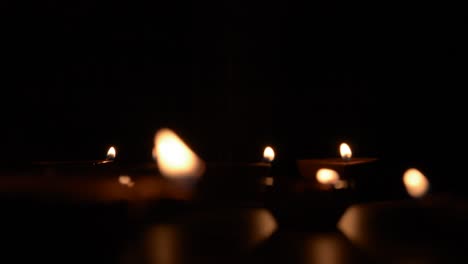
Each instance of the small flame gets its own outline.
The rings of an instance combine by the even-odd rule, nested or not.
[[[171,178],[200,177],[205,172],[205,164],[184,142],[176,133],[169,129],[163,128],[156,133],[154,140],[153,157],[157,162],[158,167],[163,176]]]
[[[113,147],[110,147],[107,153],[107,155],[106,159],[109,160],[114,160],[116,156],[116,151],[115,147],[111,146]]]
[[[266,161],[271,162],[273,161],[275,157],[275,153],[272,147],[268,146],[264,149],[263,156],[263,157]]]
[[[429,184],[430,186],[428,179],[418,170],[414,168],[407,169],[403,176],[403,182],[407,191],[409,195],[415,198],[417,198],[421,197],[425,195],[429,189]]]
[[[317,181],[322,184],[332,184],[332,185],[336,184],[339,180],[340,178],[338,172],[335,171],[335,170],[323,168],[317,171],[316,176]]]
[[[347,160],[351,159],[352,155],[352,152],[350,146],[346,143],[341,143],[340,148],[340,154],[342,158],[343,159]]]

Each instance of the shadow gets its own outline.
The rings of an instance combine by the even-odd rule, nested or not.
[[[115,263],[119,260],[115,253],[121,250],[127,240],[135,230],[127,214],[127,204],[118,202],[106,204],[84,203],[73,203],[37,198],[33,199],[10,197],[2,197],[0,204],[2,211],[0,226],[3,257],[21,263],[36,261],[51,263],[85,263],[90,261],[100,263]]]

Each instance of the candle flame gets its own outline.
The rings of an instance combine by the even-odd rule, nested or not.
[[[335,170],[323,168],[317,171],[316,176],[317,181],[322,184],[336,184],[339,180],[340,178],[338,172],[335,171]]]
[[[340,154],[342,158],[343,159],[347,160],[351,159],[352,155],[352,152],[350,146],[346,143],[341,143],[340,148]]]
[[[423,196],[428,192],[430,184],[429,183],[428,179],[418,170],[414,168],[409,168],[411,169],[406,170],[403,176],[403,182],[408,193],[408,194],[414,198],[418,198]]]
[[[263,156],[263,157],[266,161],[271,162],[273,161],[275,157],[275,153],[272,147],[268,146],[264,149]]]
[[[167,128],[162,128],[156,134],[154,140],[153,157],[156,161],[159,169],[162,175],[169,178],[201,177],[205,170],[205,164],[184,142],[175,132]]]
[[[111,146],[108,151],[107,154],[106,159],[109,160],[114,160],[116,156],[116,151],[115,147]]]

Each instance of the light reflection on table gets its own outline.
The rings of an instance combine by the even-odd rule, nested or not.
[[[297,229],[287,229],[280,226],[268,210],[261,208],[207,207],[188,208],[185,204],[179,207],[173,203],[161,203],[139,211],[139,222],[129,215],[128,203],[107,203],[71,202],[51,200],[36,200],[14,197],[6,197],[2,200],[1,237],[6,255],[20,262],[68,263],[72,260],[76,263],[154,264],[227,263],[298,263],[338,264],[343,263],[455,263],[468,262],[468,207],[466,201],[454,199],[436,199],[391,201],[360,204],[349,207],[340,222],[339,229],[306,231]],[[148,217],[148,212],[157,217]],[[174,210],[181,213],[172,214]]]
[[[349,239],[354,245],[374,259],[381,260],[385,263],[455,263],[468,262],[468,258],[466,254],[468,247],[468,205],[461,200],[443,196],[434,196],[427,199],[417,200],[409,200],[387,201],[355,205],[349,208],[340,220],[338,227]]]
[[[144,263],[153,264],[211,263],[225,263],[240,259],[250,254],[257,246],[270,237],[277,228],[277,224],[270,212],[265,209],[245,208],[227,208],[223,209],[212,209],[191,214],[172,223],[155,223],[151,225],[144,231],[137,244],[129,244],[128,252],[142,254]],[[134,256],[130,258],[127,256],[128,263],[134,263],[134,259],[140,257]],[[135,246],[143,250],[133,250]]]

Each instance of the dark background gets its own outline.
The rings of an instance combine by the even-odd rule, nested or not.
[[[442,186],[463,189],[465,170],[465,134],[466,40],[466,19],[462,8],[449,2],[437,3],[397,1],[316,1],[308,4],[290,1],[93,1],[2,1],[1,8],[1,104],[1,161],[74,160],[102,158],[110,145],[116,146],[122,159],[150,161],[154,134],[159,127],[173,127],[205,160],[257,160],[265,145],[270,144],[276,148],[279,160],[337,156],[337,145],[344,140],[349,142],[356,156],[378,157],[388,164],[388,173],[399,177],[403,168],[416,165]]]

